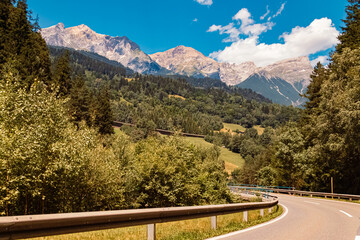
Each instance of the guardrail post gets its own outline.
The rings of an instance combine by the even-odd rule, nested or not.
[[[248,221],[248,211],[244,211],[243,214],[243,221],[246,222]]]
[[[264,215],[264,209],[260,209],[260,216],[263,217]]]
[[[313,196],[311,193],[310,195],[311,199]]]
[[[150,240],[156,240],[156,228],[155,224],[148,224],[147,227],[147,239]]]
[[[211,216],[211,229],[216,230],[217,226],[217,216]]]
[[[270,213],[272,212],[272,208],[271,206],[268,210],[269,214]]]
[[[352,198],[349,198],[350,201],[352,201]]]

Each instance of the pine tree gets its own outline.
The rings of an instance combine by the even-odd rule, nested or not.
[[[65,51],[63,55],[59,57],[59,58],[56,63],[54,74],[54,82],[55,84],[58,88],[58,95],[61,96],[66,96],[70,93],[71,85],[71,74],[70,61],[69,52]]]
[[[306,102],[305,108],[305,115],[310,114],[315,112],[319,105],[321,95],[320,91],[323,83],[327,78],[328,76],[328,72],[326,68],[319,62],[318,62],[316,66],[314,68],[313,72],[310,77],[311,77],[311,81],[308,87],[306,94],[304,94],[304,97],[308,98],[309,100],[310,101]]]
[[[71,88],[70,92],[69,111],[73,121],[77,124],[82,121],[86,122],[88,126],[91,126],[90,111],[90,95],[89,91],[86,86],[85,83],[83,76],[77,76],[75,78]]]
[[[352,49],[359,47],[360,37],[360,0],[348,0],[349,4],[346,8],[347,17],[346,18],[346,19],[342,21],[345,23],[345,27],[342,27],[343,32],[338,38],[340,41],[340,45],[339,43],[336,47],[336,51],[340,53],[344,48],[348,47]]]
[[[111,108],[110,101],[109,91],[107,87],[102,87],[97,97],[97,103],[95,121],[95,126],[98,127],[100,133],[103,134],[113,134],[114,130],[112,126],[112,112]]]
[[[11,62],[15,65],[14,68],[20,73],[20,78],[21,86],[29,89],[32,84],[36,81],[41,81],[49,85],[50,83],[50,62],[48,50],[45,41],[35,27],[31,23],[28,8],[25,0],[18,0],[16,7],[13,5],[15,1],[1,1],[0,8],[1,13],[0,22],[0,32],[1,36],[0,45],[0,70],[3,70],[3,67],[6,62]]]

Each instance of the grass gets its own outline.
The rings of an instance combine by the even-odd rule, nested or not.
[[[169,98],[178,98],[182,100],[186,100],[187,99],[179,95],[168,95]]]
[[[220,150],[220,159],[224,161],[225,163],[225,170],[230,173],[235,169],[239,167],[242,168],[245,162],[241,155],[237,153],[232,152],[229,150],[225,148],[221,147]],[[208,148],[213,147],[212,143],[207,142],[202,138],[184,137],[186,141],[187,141],[197,146]]]
[[[158,240],[198,240],[216,236],[239,230],[265,222],[277,217],[280,216],[283,210],[280,206],[275,206],[271,214],[264,210],[265,214],[261,219],[259,210],[249,211],[248,222],[242,222],[243,213],[238,213],[219,216],[217,220],[218,224],[217,230],[211,230],[210,218],[204,218],[189,220],[165,223],[156,224],[156,236]],[[146,225],[131,227],[106,230],[80,233],[55,236],[39,238],[35,240],[90,240],[105,239],[116,240],[114,239],[131,240],[146,239]]]
[[[225,123],[223,123],[224,127],[224,129],[229,130],[231,130],[233,132],[237,130],[237,129],[243,132],[247,129],[242,126],[237,124]]]
[[[264,132],[265,128],[260,127],[262,126],[256,125],[258,126],[254,126],[252,127],[258,131],[258,135],[262,135]]]

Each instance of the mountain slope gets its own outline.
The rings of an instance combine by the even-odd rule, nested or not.
[[[78,26],[66,28],[65,29],[64,24],[60,23],[49,28],[41,29],[41,33],[48,45],[58,46],[72,48],[78,50],[83,50],[96,53],[109,59],[116,61],[133,70],[136,72],[147,74],[157,74],[166,71],[149,57],[148,55],[141,51],[140,47],[125,36],[123,37],[113,37],[106,35],[96,33],[87,26],[83,24]]]
[[[275,76],[271,76],[268,72],[264,71],[260,71],[253,74],[247,79],[236,86],[242,88],[247,88],[251,89],[260,94],[270,99],[274,102],[285,105],[289,105],[298,106],[304,103],[305,99],[300,96],[298,90],[292,85],[283,79]]]
[[[306,88],[310,82],[310,76],[313,70],[310,62],[308,57],[297,57],[299,58],[294,58],[283,60],[267,66],[260,69],[263,71],[265,71],[272,75],[283,79],[289,83],[297,89],[299,93],[303,94],[306,90]]]
[[[69,48],[52,46],[48,46],[49,51],[51,59],[55,59],[63,55],[66,50],[69,51],[70,61],[72,65],[72,69],[75,74],[84,74],[86,70],[94,72],[99,75],[103,74],[108,75],[110,79],[116,75],[123,76],[130,75],[134,73],[131,69],[125,67],[120,63],[108,59],[95,53],[88,52],[81,50],[76,50]]]

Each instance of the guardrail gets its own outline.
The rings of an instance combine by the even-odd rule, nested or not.
[[[92,212],[72,213],[56,214],[32,215],[4,217],[0,217],[0,240],[7,239],[14,239],[38,237],[62,234],[73,233],[114,228],[142,225],[148,225],[148,240],[155,239],[155,224],[159,223],[183,220],[206,217],[211,217],[211,227],[216,229],[217,221],[217,216],[231,213],[244,212],[244,220],[247,221],[247,211],[261,209],[260,214],[263,215],[265,208],[269,208],[270,212],[272,207],[278,204],[278,197],[270,196],[265,202],[243,203],[185,207],[156,208],[148,209],[125,210]]]
[[[232,186],[239,186],[254,187],[268,188],[277,189],[284,189],[295,190],[295,187],[279,186],[265,186],[261,185],[249,184],[238,184],[230,183],[227,185]]]
[[[241,186],[237,186],[233,185],[228,187],[231,189],[240,189],[251,190],[266,191],[270,191],[276,193],[284,193],[288,194],[313,197],[314,196],[325,197],[325,198],[329,197],[341,199],[349,199],[350,201],[355,200],[360,200],[360,195],[341,194],[335,193],[317,192],[305,191],[295,190],[291,190],[275,188],[254,187]]]

